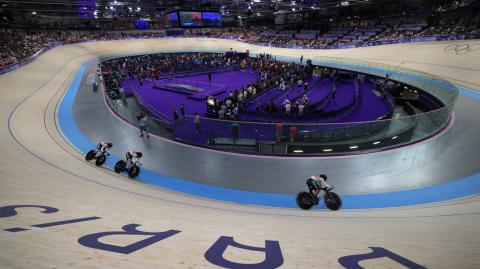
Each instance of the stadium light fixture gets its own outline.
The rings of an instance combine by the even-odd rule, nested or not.
[[[398,136],[394,136],[393,138],[392,136],[392,140],[394,140],[398,138]]]
[[[303,150],[301,150],[297,149],[299,150],[295,150],[292,152],[297,153],[303,153]]]
[[[372,143],[375,145],[380,144],[380,141],[376,141]]]
[[[323,152],[331,152],[334,150],[332,149],[328,148],[330,149],[323,149]]]
[[[351,146],[348,148],[353,149],[357,149],[358,147],[356,144],[355,146]]]

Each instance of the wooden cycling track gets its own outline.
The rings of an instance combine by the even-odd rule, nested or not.
[[[341,257],[373,252],[369,247],[380,247],[427,268],[478,268],[480,261],[480,198],[475,196],[439,203],[398,208],[330,211],[306,211],[234,204],[185,195],[133,181],[83,161],[83,156],[69,144],[57,127],[56,114],[57,106],[81,64],[86,61],[108,53],[139,51],[166,51],[171,47],[188,50],[206,48],[249,50],[253,52],[266,52],[278,55],[312,58],[318,56],[351,58],[397,65],[437,75],[455,84],[480,91],[480,54],[477,49],[466,53],[455,53],[446,48],[460,41],[390,45],[355,49],[331,50],[303,50],[268,48],[228,40],[171,38],[166,39],[93,42],[63,46],[50,50],[28,65],[0,77],[0,148],[3,156],[0,160],[0,207],[12,205],[42,205],[59,209],[57,213],[43,214],[39,208],[20,208],[17,215],[0,219],[0,268],[219,268],[205,258],[205,252],[222,236],[233,237],[237,243],[264,248],[266,240],[279,241],[283,258],[282,268],[344,268],[338,261]],[[122,226],[133,223],[141,225],[138,230],[156,232],[176,230],[181,232],[163,240],[128,254],[86,247],[77,241],[85,235],[109,231],[121,231]],[[223,254],[223,258],[239,263],[254,264],[265,260],[265,253],[229,247]],[[359,262],[365,268],[405,268],[390,259],[380,258]],[[146,236],[112,236],[101,239],[103,243],[123,246],[142,240]],[[32,225],[94,216],[99,218],[70,224],[33,227]],[[14,232],[4,230],[17,227],[29,230]],[[480,46],[480,41],[469,41],[473,47]]]

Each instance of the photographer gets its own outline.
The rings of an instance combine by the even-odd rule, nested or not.
[[[146,138],[149,138],[150,136],[147,129],[147,119],[146,115],[140,112],[140,113],[137,114],[137,119],[139,122],[140,137],[144,137],[144,133],[146,136]]]

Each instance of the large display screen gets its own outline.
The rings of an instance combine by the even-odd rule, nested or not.
[[[166,18],[167,23],[167,27],[171,28],[174,27],[179,27],[179,24],[178,15],[177,11],[175,11],[168,14],[167,15],[167,20]]]
[[[287,16],[287,23],[301,23],[303,20],[303,13],[288,13]]]
[[[275,14],[275,24],[285,24],[286,18],[286,13],[279,13]]]
[[[219,13],[215,12],[202,12],[203,24],[203,26],[209,26],[207,27],[214,26],[221,26],[221,16]]]
[[[181,27],[221,27],[221,17],[220,13],[216,12],[211,12],[189,11],[174,11],[166,15],[166,23],[168,28]]]
[[[149,28],[149,22],[146,20],[136,20],[134,23],[135,30],[136,29],[141,30],[145,30]]]
[[[179,12],[180,16],[180,25],[183,27],[199,27],[203,26],[202,16],[202,12],[185,11],[181,11]]]

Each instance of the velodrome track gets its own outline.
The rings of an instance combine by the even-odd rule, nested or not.
[[[279,241],[284,268],[343,268],[338,260],[342,257],[373,252],[369,247],[381,247],[426,268],[478,268],[480,245],[480,199],[477,195],[440,203],[398,208],[358,210],[344,210],[339,212],[313,211],[252,206],[228,203],[191,196],[150,186],[121,177],[105,169],[100,169],[83,161],[83,157],[62,135],[58,128],[56,117],[57,107],[81,64],[88,60],[96,60],[99,55],[140,51],[167,51],[171,48],[189,50],[230,49],[266,52],[276,55],[311,58],[322,56],[360,59],[397,65],[437,75],[455,84],[480,91],[480,49],[480,41],[470,41],[473,51],[457,54],[446,48],[457,42],[413,43],[344,50],[299,50],[268,48],[228,40],[184,38],[174,39],[115,41],[77,44],[52,49],[30,64],[0,77],[0,148],[3,156],[0,160],[0,206],[19,205],[39,205],[57,208],[59,212],[43,215],[40,209],[30,208],[17,209],[19,215],[7,217],[7,209],[0,209],[0,268],[216,268],[204,255],[221,236],[233,237],[238,243],[263,248],[266,240]],[[89,248],[77,242],[83,236],[100,232],[121,231],[122,226],[133,223],[141,225],[138,230],[156,232],[175,230],[180,232],[163,240],[128,254]],[[257,263],[264,260],[264,253],[229,247],[223,254],[223,258],[240,263]],[[398,264],[387,258],[361,261],[360,265],[366,268],[400,268]],[[114,245],[127,245],[146,238],[139,236],[113,236],[102,238],[101,242]],[[70,224],[31,227],[37,224],[91,217],[99,218]],[[15,232],[4,230],[17,227],[29,230]]]

